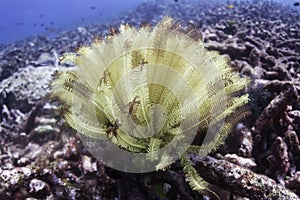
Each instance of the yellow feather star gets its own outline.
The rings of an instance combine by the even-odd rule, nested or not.
[[[84,143],[95,157],[105,161],[108,166],[129,172],[143,172],[164,169],[180,158],[192,187],[199,190],[206,189],[205,183],[196,172],[187,157],[186,151],[193,152],[203,156],[215,150],[221,145],[233,126],[245,113],[241,108],[248,100],[248,95],[236,96],[237,92],[245,88],[248,83],[247,79],[241,77],[231,69],[226,58],[215,52],[208,52],[200,40],[191,38],[192,32],[184,33],[182,29],[172,18],[166,17],[153,28],[147,26],[137,29],[125,25],[121,25],[119,34],[114,28],[111,34],[102,39],[98,39],[90,46],[80,48],[76,53],[68,53],[63,56],[61,62],[73,62],[77,67],[69,71],[61,71],[57,73],[51,84],[54,97],[58,97],[63,104],[62,114],[68,123],[79,132]]]

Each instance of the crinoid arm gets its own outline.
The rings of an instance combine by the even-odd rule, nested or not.
[[[208,188],[209,183],[208,183],[199,175],[197,171],[192,165],[192,163],[187,154],[185,155],[183,155],[181,159],[181,164],[183,167],[183,171],[190,186],[193,190],[197,190],[199,192],[203,194],[207,194],[212,195],[218,199],[219,200],[221,200],[219,196],[213,191]]]

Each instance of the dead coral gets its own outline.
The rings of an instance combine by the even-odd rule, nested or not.
[[[274,163],[276,158],[273,159],[270,152],[276,152],[276,150],[268,149],[273,145],[273,141],[276,141],[276,137],[278,143],[282,138],[278,140],[277,136],[283,137],[284,133],[287,129],[288,123],[286,119],[286,113],[290,105],[294,104],[298,99],[298,92],[296,86],[290,82],[286,81],[275,81],[259,80],[258,82],[270,91],[274,92],[279,93],[264,109],[255,121],[253,126],[251,130],[254,140],[254,156],[256,160],[258,167],[257,171],[261,173],[265,173],[276,172],[271,176],[282,182],[284,177],[290,166],[286,160],[282,157],[281,163],[278,165]],[[281,145],[285,146],[284,140]],[[273,164],[274,165],[274,169],[272,169]],[[279,169],[274,170],[277,167]]]
[[[211,183],[222,186],[222,188],[232,191],[237,194],[250,198],[253,200],[270,200],[268,199],[277,200],[287,199],[292,200],[299,200],[298,196],[294,193],[285,188],[283,185],[278,184],[273,180],[263,175],[256,174],[249,169],[241,167],[223,160],[218,160],[211,157],[207,156],[202,159],[197,161],[196,164],[197,171],[200,173],[203,178]]]
[[[278,136],[273,143],[271,147],[268,152],[267,160],[269,163],[269,167],[266,173],[274,178],[283,184],[284,182],[284,178],[285,178],[290,166],[290,164],[288,156],[287,146],[283,139],[282,138]]]
[[[287,90],[283,91],[271,101],[258,118],[255,123],[252,129],[252,131],[254,134],[254,136],[258,135],[263,133],[267,127],[272,127],[273,124],[278,122],[279,121],[274,121],[279,119],[284,111],[288,105],[297,99],[297,92],[294,86],[292,85],[291,84]]]
[[[253,140],[251,132],[244,124],[240,123],[236,125],[236,127],[232,134],[229,137],[230,141],[230,146],[236,146],[237,151],[239,156],[246,157],[244,158],[248,158],[252,157],[253,145]],[[233,145],[234,144],[236,145]]]
[[[288,128],[288,129],[285,133],[285,139],[288,146],[289,155],[290,163],[291,163],[290,170],[290,174],[293,176],[296,170],[296,169],[300,167],[299,165],[300,157],[300,145],[297,133],[295,132],[293,127],[290,124]]]
[[[296,172],[294,176],[286,181],[285,184],[286,187],[294,191],[299,195],[300,195],[300,171]]]
[[[240,166],[243,167],[245,167],[253,170],[254,168],[255,170],[256,164],[253,160],[253,159],[248,158],[244,158],[239,156],[235,154],[226,154],[224,157],[224,159],[230,162]]]
[[[291,110],[287,112],[286,118],[290,119],[289,120],[289,122],[292,127],[299,132],[300,130],[300,110]]]

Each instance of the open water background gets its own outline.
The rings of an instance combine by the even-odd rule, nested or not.
[[[95,23],[101,23],[109,21],[115,18],[122,13],[132,9],[135,9],[140,3],[148,1],[155,1],[159,3],[163,1],[176,1],[172,0],[1,0],[0,5],[0,44],[3,44],[22,39],[30,35],[45,34],[50,37],[52,37],[63,30],[71,29],[77,26],[83,26]],[[223,0],[210,0],[211,3],[232,3],[235,1]],[[294,0],[280,0],[285,4],[293,6]],[[177,3],[185,3],[181,0],[177,0]],[[300,9],[300,7],[295,7],[295,9]],[[240,2],[244,0],[236,0]],[[201,0],[203,2],[208,0]],[[200,0],[194,0],[195,1],[200,1]]]

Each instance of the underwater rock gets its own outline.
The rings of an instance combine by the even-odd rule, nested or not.
[[[266,127],[272,127],[272,124],[277,123],[273,121],[274,117],[280,115],[286,109],[287,105],[298,99],[297,92],[296,88],[292,85],[286,85],[286,90],[282,91],[279,95],[274,98],[264,110],[258,118],[252,128],[252,133],[254,133],[254,137],[258,134],[263,134],[264,130],[265,131]]]
[[[288,129],[285,133],[285,140],[289,148],[288,149],[290,162],[291,164],[290,170],[290,174],[293,175],[295,173],[296,169],[300,167],[299,162],[300,164],[300,145],[299,141],[298,136],[294,129],[290,124],[288,128]]]
[[[286,176],[290,166],[290,162],[289,162],[287,146],[283,139],[281,137],[277,136],[277,137],[273,143],[267,154],[268,155],[266,159],[269,163],[269,169],[265,172],[271,176],[275,176],[273,178],[277,179],[280,183],[284,183],[284,180]]]
[[[41,54],[40,55],[37,60],[30,63],[31,65],[40,66],[49,66],[49,65],[51,66],[58,67],[59,59],[59,57],[55,49],[53,49],[49,52],[45,52]]]
[[[41,198],[45,198],[49,193],[50,192],[50,188],[48,184],[41,180],[36,179],[32,179],[29,184],[29,193],[30,193],[35,197]]]
[[[300,110],[291,110],[287,113],[287,117],[291,120],[290,123],[294,125],[293,126],[296,128],[294,129],[299,131],[300,129]],[[300,109],[299,107],[298,109]]]
[[[253,140],[251,131],[243,124],[242,123],[238,123],[235,128],[229,136],[225,145],[229,152],[238,152],[237,155],[246,158],[250,158],[252,157],[253,145]]]
[[[33,129],[28,137],[28,141],[34,141],[36,143],[43,143],[43,141],[47,141],[49,137],[52,138],[60,132],[60,129],[52,126],[54,125],[46,124],[44,125],[39,125]]]
[[[224,156],[224,160],[226,160],[237,165],[251,169],[254,169],[256,166],[256,164],[252,159],[246,158],[241,157],[235,154],[227,154]]]
[[[85,174],[93,172],[96,172],[97,170],[97,166],[96,162],[92,162],[92,161],[91,157],[87,156],[83,156],[81,157],[82,163],[82,167],[84,171]]]
[[[196,164],[197,171],[207,180],[214,184],[219,185],[242,196],[248,197],[254,200],[269,200],[267,199],[278,200],[286,199],[293,200],[299,200],[297,195],[280,184],[277,184],[274,180],[269,178],[266,176],[254,173],[249,169],[236,165],[224,160],[218,160],[211,157],[207,156],[202,159],[197,161]]]
[[[51,79],[51,75],[53,74],[56,69],[54,66],[49,66],[37,67],[30,66],[21,69],[12,76],[0,82],[0,91],[5,91],[5,95],[1,107],[4,103],[9,109],[18,109],[24,113],[28,112],[35,105],[37,101],[43,99],[49,92],[49,83]],[[1,95],[4,96],[3,92]]]
[[[300,171],[297,171],[294,176],[287,180],[286,179],[285,186],[294,191],[299,195],[300,195]]]

